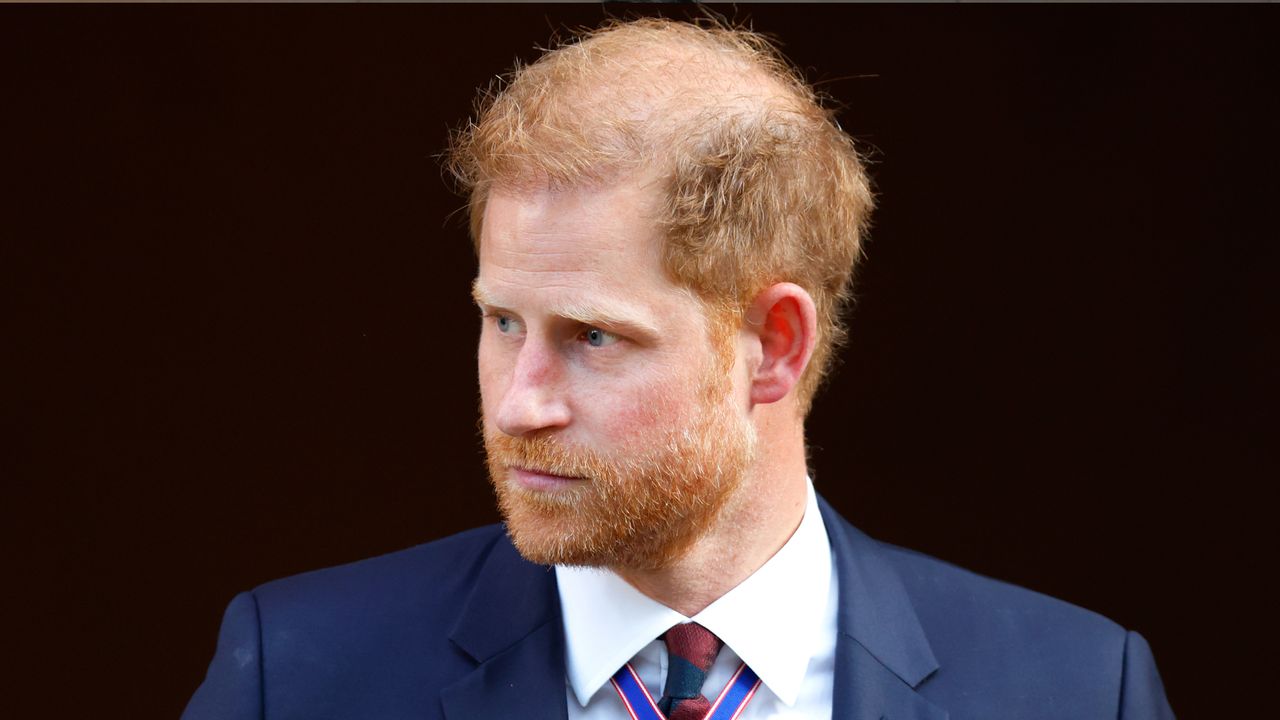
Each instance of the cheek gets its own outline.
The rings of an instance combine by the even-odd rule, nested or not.
[[[601,414],[599,426],[604,428],[610,436],[618,438],[649,436],[681,423],[689,410],[685,404],[697,397],[694,389],[683,385],[679,378],[650,379],[641,377],[634,377],[623,383],[615,383],[608,403],[597,403],[596,408]]]

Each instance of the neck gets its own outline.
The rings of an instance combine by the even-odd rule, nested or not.
[[[740,487],[705,534],[676,563],[658,570],[642,570],[614,567],[613,571],[642,593],[688,617],[692,617],[738,585],[762,566],[788,541],[803,519],[807,500],[806,469],[802,425],[797,424],[792,432],[759,432],[761,455],[746,474]],[[771,434],[777,442],[772,443],[767,439]]]

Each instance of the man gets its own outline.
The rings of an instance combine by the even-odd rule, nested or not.
[[[852,528],[815,494],[806,465],[803,420],[842,333],[839,318],[873,200],[853,143],[777,53],[755,34],[648,19],[610,25],[521,69],[455,141],[450,164],[469,190],[479,269],[472,290],[484,317],[478,357],[486,454],[506,527],[483,528],[403,552],[267,584],[232,601],[208,677],[187,708],[186,718],[890,718],[1172,718],[1149,649],[1141,637],[1087,611],[874,541]]]

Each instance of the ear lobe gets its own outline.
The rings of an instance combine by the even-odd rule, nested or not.
[[[748,310],[746,329],[754,334],[761,347],[761,360],[751,379],[750,397],[752,404],[777,402],[785,397],[799,381],[812,355],[816,340],[816,308],[810,295],[803,289],[792,283],[778,283],[767,288],[758,295]]]

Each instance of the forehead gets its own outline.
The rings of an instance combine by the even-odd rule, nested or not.
[[[653,185],[632,179],[605,187],[574,188],[556,191],[511,192],[494,189],[486,203],[480,247],[480,267],[476,285],[481,295],[503,305],[555,301],[579,302],[613,297],[617,300],[642,304],[661,303],[674,295],[689,300],[691,295],[675,285],[664,270],[662,260],[663,234],[657,219],[658,193]]]

